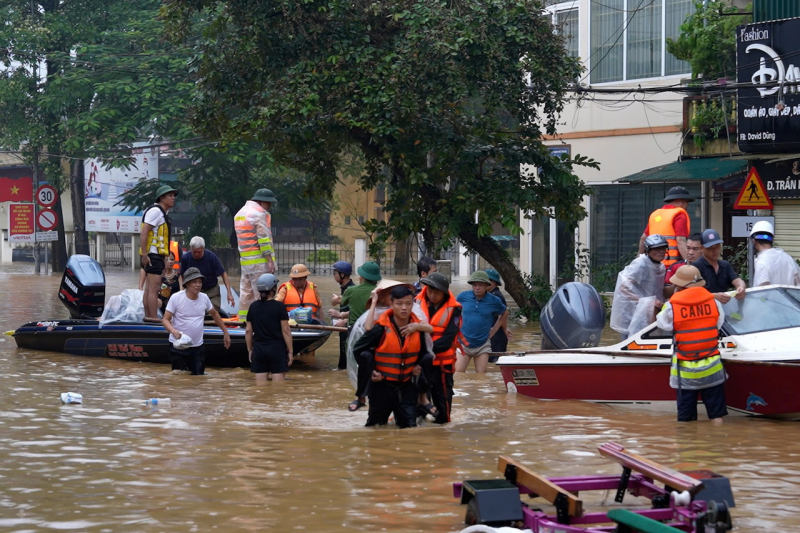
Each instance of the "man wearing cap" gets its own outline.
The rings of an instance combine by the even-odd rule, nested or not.
[[[754,277],[752,286],[773,285],[789,285],[800,286],[800,268],[794,258],[780,248],[774,247],[773,243],[774,237],[774,227],[767,221],[759,221],[754,225],[750,235],[756,254],[755,258]]]
[[[170,333],[169,340],[173,345],[170,349],[170,358],[173,370],[190,370],[193,375],[204,375],[205,365],[203,340],[204,320],[206,313],[210,314],[216,324],[223,332],[223,343],[227,351],[230,346],[230,336],[219,314],[214,308],[208,296],[201,292],[204,277],[197,268],[193,267],[186,270],[184,274],[184,290],[173,294],[168,301],[162,321],[164,328]]]
[[[665,276],[664,296],[668,299],[674,293],[674,287],[671,283],[671,278],[682,265],[690,265],[702,256],[702,238],[700,233],[693,233],[688,237],[686,246],[687,256],[683,259],[673,264],[667,268]]]
[[[259,189],[234,217],[234,223],[240,256],[241,273],[240,286],[239,319],[246,320],[249,305],[258,298],[257,281],[262,274],[275,272],[275,256],[271,232],[271,216],[269,211],[273,203],[278,203],[270,189]]]
[[[507,349],[508,342],[512,337],[512,332],[508,328],[508,315],[505,320],[495,335],[491,337],[491,352],[505,352]],[[502,303],[507,306],[507,303],[499,287],[503,284],[498,271],[494,269],[487,269],[485,270],[491,282],[488,292],[502,300]],[[497,361],[498,356],[494,356],[488,361],[493,362]]]
[[[721,425],[724,417],[727,413],[724,386],[727,376],[722,364],[718,348],[719,329],[723,323],[725,317],[722,304],[704,287],[706,283],[695,266],[684,265],[671,277],[676,292],[656,318],[657,326],[664,331],[674,331],[674,354],[672,358],[670,377],[670,386],[677,390],[678,421],[697,421],[697,406],[698,396],[702,397],[709,418],[716,425]]]
[[[724,304],[732,298],[726,293],[732,288],[736,290],[735,299],[741,299],[745,297],[746,284],[733,269],[729,262],[720,259],[723,240],[715,229],[706,229],[701,236],[701,242],[703,247],[702,256],[691,265],[696,267],[705,281],[705,289],[714,295],[715,299]]]
[[[664,199],[665,205],[651,213],[648,224],[640,239],[639,248],[639,254],[644,253],[644,241],[647,236],[657,234],[664,236],[667,240],[669,247],[663,263],[668,268],[675,262],[687,257],[686,242],[687,238],[690,234],[690,219],[687,212],[688,204],[694,200],[685,187],[677,186],[671,188]]]
[[[453,392],[453,375],[455,370],[456,352],[460,330],[462,309],[456,298],[449,290],[449,279],[439,272],[433,272],[419,280],[422,288],[416,298],[433,329],[432,335],[434,360],[428,374],[432,404],[427,402],[427,391],[421,391],[421,396],[418,400],[418,408],[426,414],[431,414],[439,425],[450,421]]]
[[[307,280],[310,273],[305,264],[295,264],[292,268],[289,275],[290,281],[286,282],[281,285],[275,298],[276,301],[283,302],[288,313],[297,308],[307,307],[311,308],[315,319],[320,320],[320,312],[321,300],[316,286],[311,282]]]
[[[144,286],[143,304],[146,317],[156,318],[158,307],[158,294],[161,287],[161,278],[165,268],[165,259],[170,253],[170,245],[171,223],[167,213],[175,204],[178,191],[169,185],[163,185],[156,191],[156,203],[146,209],[143,214],[140,232],[141,268],[146,272],[146,282]]]
[[[331,297],[331,305],[340,307],[337,309],[328,309],[328,316],[336,320],[332,325],[346,328],[349,315],[349,308],[341,305],[342,296],[347,288],[355,285],[351,278],[352,272],[352,265],[345,261],[337,261],[333,266],[333,276],[335,281],[339,284],[341,293],[338,295],[334,293]],[[348,332],[339,332],[340,348],[340,356],[338,366],[340,370],[346,369],[347,365],[347,360],[346,353]]]
[[[221,308],[221,294],[218,279],[221,275],[227,294],[227,303],[234,308],[235,303],[228,276],[219,258],[211,251],[205,249],[205,240],[199,236],[194,236],[190,241],[189,246],[190,250],[184,253],[180,261],[180,272],[182,277],[191,266],[197,268],[204,276],[202,292],[208,296],[218,313]]]
[[[508,310],[501,300],[487,291],[492,282],[485,271],[475,271],[469,278],[468,283],[472,286],[472,290],[463,291],[457,297],[457,301],[462,307],[462,337],[460,351],[456,363],[456,372],[465,372],[469,364],[470,359],[474,359],[476,372],[485,373],[488,366],[488,354],[491,350],[490,338],[498,331],[507,318]]]

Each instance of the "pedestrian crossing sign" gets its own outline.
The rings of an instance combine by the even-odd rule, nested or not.
[[[755,167],[752,167],[749,172],[744,184],[734,204],[734,209],[773,209],[773,204],[766,192],[766,188],[763,183]]]

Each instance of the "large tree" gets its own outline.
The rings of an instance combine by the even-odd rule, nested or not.
[[[521,306],[536,307],[522,277],[506,253],[491,239],[492,225],[497,222],[518,233],[517,208],[537,218],[551,212],[560,220],[575,221],[586,215],[579,202],[587,190],[570,168],[574,162],[552,158],[540,141],[543,134],[554,134],[567,89],[580,73],[578,62],[568,57],[539,0],[260,0],[168,0],[163,11],[171,37],[179,41],[192,34],[198,10],[209,23],[195,63],[198,84],[193,114],[195,127],[203,134],[226,142],[245,139],[261,141],[279,163],[301,169],[314,177],[316,190],[330,194],[335,184],[335,172],[348,162],[359,161],[362,167],[355,173],[364,189],[386,184],[388,222],[374,225],[383,238],[405,239],[412,233],[422,233],[428,253],[433,254],[459,240],[488,260],[505,277],[507,290]],[[594,164],[579,157],[578,164]],[[544,170],[537,178],[533,168]]]
[[[62,192],[71,187],[78,252],[89,252],[81,244],[86,242],[83,212],[82,160],[87,157],[100,157],[109,164],[125,165],[130,152],[126,149],[131,143],[161,135],[176,139],[192,138],[185,115],[190,86],[187,47],[164,42],[162,24],[158,17],[160,0],[9,0],[0,7],[0,137],[0,146],[17,151],[33,166],[37,180],[47,181]],[[63,267],[66,257],[62,215],[60,229],[61,238],[54,255],[54,270]]]

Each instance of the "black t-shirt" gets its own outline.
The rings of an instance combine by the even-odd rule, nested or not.
[[[285,344],[283,337],[281,326],[281,321],[289,321],[288,313],[284,304],[275,300],[257,300],[249,306],[247,319],[252,325],[254,341],[258,343],[278,341]]]
[[[729,262],[722,260],[718,260],[718,269],[717,273],[704,257],[702,257],[691,264],[699,270],[701,275],[706,282],[705,289],[712,293],[726,292],[734,288],[732,282],[739,277]]]

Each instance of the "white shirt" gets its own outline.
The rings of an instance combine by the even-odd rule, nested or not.
[[[798,266],[793,257],[781,249],[774,247],[759,252],[755,258],[754,277],[752,285],[754,287],[762,285],[789,285],[800,286],[800,266]]]
[[[207,295],[201,292],[196,300],[192,300],[187,297],[185,289],[172,295],[167,303],[166,311],[173,313],[172,321],[172,325],[181,333],[189,336],[192,340],[191,347],[201,346],[203,343],[204,320],[206,312],[210,311],[213,307]],[[173,342],[177,339],[170,333],[169,341]]]
[[[151,225],[153,227],[153,231],[156,231],[159,226],[165,223],[165,218],[162,210],[154,206],[148,209],[144,217],[144,223]],[[149,253],[158,254],[157,246],[151,245],[148,251],[148,255]]]

